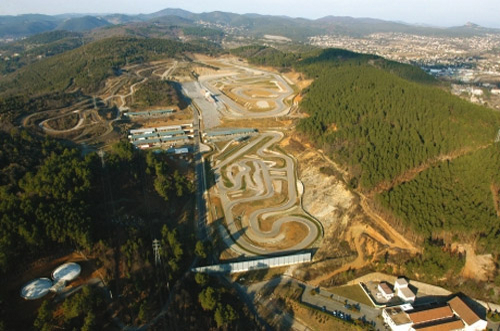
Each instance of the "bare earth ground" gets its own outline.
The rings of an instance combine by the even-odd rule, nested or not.
[[[325,235],[321,246],[316,254],[319,262],[311,267],[320,271],[312,283],[318,285],[341,272],[351,269],[359,269],[368,265],[387,252],[391,254],[397,254],[404,250],[410,253],[418,253],[419,249],[402,234],[393,228],[377,213],[369,206],[368,197],[355,195],[338,178],[342,177],[342,170],[330,160],[306,143],[301,142],[297,136],[285,138],[280,145],[288,152],[297,158],[299,166],[299,177],[305,188],[303,199],[303,207],[323,224]],[[495,267],[494,260],[491,254],[476,255],[473,245],[461,245],[454,249],[466,253],[466,263],[461,273],[462,276],[479,281],[486,281],[494,277]],[[334,267],[329,266],[320,260],[332,256],[344,256],[342,249],[337,243],[345,240],[356,254],[355,258]],[[323,167],[331,167],[337,171],[337,175],[326,175],[319,170]]]
[[[417,251],[405,238],[388,226],[384,220],[370,210],[371,216],[363,208],[359,208],[361,199],[351,192],[339,178],[339,176],[325,174],[319,170],[326,167],[335,170],[332,164],[325,159],[322,154],[307,144],[300,141],[299,137],[293,136],[283,140],[280,145],[288,152],[297,158],[299,166],[299,177],[305,188],[303,198],[303,207],[322,223],[325,235],[321,246],[314,257],[319,261],[310,268],[318,268],[318,276],[311,282],[318,285],[339,273],[351,269],[359,269],[370,264],[382,254],[389,252],[395,253],[401,250]],[[333,267],[321,261],[336,256],[344,256],[349,253],[338,244],[344,240],[356,254],[355,259],[343,264],[339,267]]]
[[[461,275],[466,278],[475,279],[479,281],[487,281],[493,277],[495,272],[495,263],[492,254],[476,255],[473,247],[469,243],[464,245],[456,245],[456,248],[458,251],[465,252],[466,258],[466,262],[464,267],[462,270]]]

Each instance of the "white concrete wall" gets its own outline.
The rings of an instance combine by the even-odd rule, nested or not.
[[[305,253],[293,255],[276,257],[247,261],[238,262],[223,264],[201,267],[191,269],[193,272],[214,273],[220,273],[227,272],[232,273],[243,272],[251,270],[255,270],[271,268],[276,267],[286,266],[296,264],[310,262],[311,260],[311,253]]]

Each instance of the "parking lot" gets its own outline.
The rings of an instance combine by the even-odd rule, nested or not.
[[[310,306],[323,311],[329,313],[338,318],[348,321],[359,319],[372,322],[376,329],[381,330],[385,330],[382,319],[378,319],[381,313],[379,309],[355,302],[344,297],[334,294],[323,289],[305,285],[305,289],[302,298],[302,302]]]

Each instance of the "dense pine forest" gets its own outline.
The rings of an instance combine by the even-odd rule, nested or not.
[[[119,305],[114,307],[120,319],[126,323],[138,325],[150,321],[161,308],[162,298],[168,297],[173,285],[182,277],[195,257],[206,260],[208,248],[196,240],[192,222],[194,194],[193,175],[189,169],[181,173],[178,166],[163,155],[134,149],[128,142],[119,142],[101,158],[95,153],[83,155],[79,149],[58,141],[31,135],[27,131],[14,129],[9,133],[0,132],[0,278],[10,282],[32,262],[44,257],[77,250],[94,257],[96,266],[100,267],[111,291],[120,294]],[[257,326],[244,306],[235,297],[235,293],[214,279],[189,276],[177,289],[181,295],[174,298],[176,309],[169,310],[169,317],[158,322],[169,330],[188,322],[194,325],[220,327],[251,325]],[[57,327],[91,330],[97,325],[111,327],[106,307],[106,296],[99,290],[90,287],[60,304],[50,300],[44,300],[37,314],[19,321],[16,304],[3,309],[0,314],[0,327],[45,330]],[[151,247],[153,238],[160,239],[162,266],[155,267]],[[0,301],[19,300],[17,287],[12,290],[5,288],[0,291]]]
[[[493,143],[500,124],[500,113],[464,101],[437,87],[435,82],[417,68],[343,51],[327,50],[316,56],[310,57],[298,63],[296,67],[316,79],[305,93],[305,98],[301,106],[310,116],[299,122],[298,129],[306,134],[335,160],[347,168],[351,176],[349,184],[369,194],[376,194],[379,203],[387,214],[394,213],[396,222],[424,237],[452,235],[454,239],[478,240],[481,251],[498,252],[498,241],[500,237],[498,195],[500,180],[500,144]]]
[[[11,134],[1,133],[0,174],[1,213],[0,270],[4,273],[13,267],[21,256],[34,255],[63,246],[85,249],[89,249],[101,239],[106,239],[117,225],[112,223],[120,216],[118,212],[133,201],[134,192],[149,192],[157,195],[159,200],[163,199],[165,204],[175,206],[176,202],[193,193],[193,184],[186,177],[159,160],[159,156],[135,150],[127,143],[123,142],[116,145],[113,151],[102,160],[94,152],[83,157],[78,149],[68,147],[50,139],[44,139],[33,136],[24,131],[13,130]],[[148,213],[141,201],[147,197],[142,197],[136,204],[137,217],[145,217]],[[101,160],[106,164],[103,168]]]

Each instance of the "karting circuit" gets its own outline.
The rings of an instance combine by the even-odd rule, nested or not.
[[[298,180],[294,160],[281,149],[275,146],[285,137],[281,131],[269,131],[245,133],[224,126],[226,121],[248,119],[256,120],[284,116],[289,113],[296,94],[288,81],[279,74],[262,69],[250,67],[240,60],[227,59],[207,59],[204,67],[216,67],[217,70],[200,70],[196,81],[187,81],[182,83],[182,90],[199,111],[202,124],[201,130],[205,131],[206,144],[210,144],[216,153],[211,155],[211,167],[214,173],[215,185],[210,194],[212,200],[211,213],[214,224],[226,246],[239,257],[280,254],[290,254],[312,247],[322,235],[322,225],[301,207],[302,183]],[[214,136],[222,130],[236,132],[215,138]]]
[[[263,255],[275,253],[291,252],[301,250],[311,246],[320,236],[320,224],[305,213],[300,204],[301,184],[296,177],[293,159],[279,151],[272,150],[272,146],[279,142],[283,137],[282,132],[266,132],[245,143],[239,143],[236,148],[231,142],[216,156],[214,170],[218,195],[222,204],[229,235],[224,227],[219,227],[220,232],[226,232],[223,238],[227,245],[241,255]]]
[[[281,116],[285,115],[289,112],[294,94],[293,90],[281,75],[274,73],[259,69],[251,68],[223,60],[214,62],[229,68],[226,72],[220,74],[199,76],[199,81],[200,87],[209,101],[216,104],[218,109],[224,117],[232,119],[245,118],[261,118]]]

